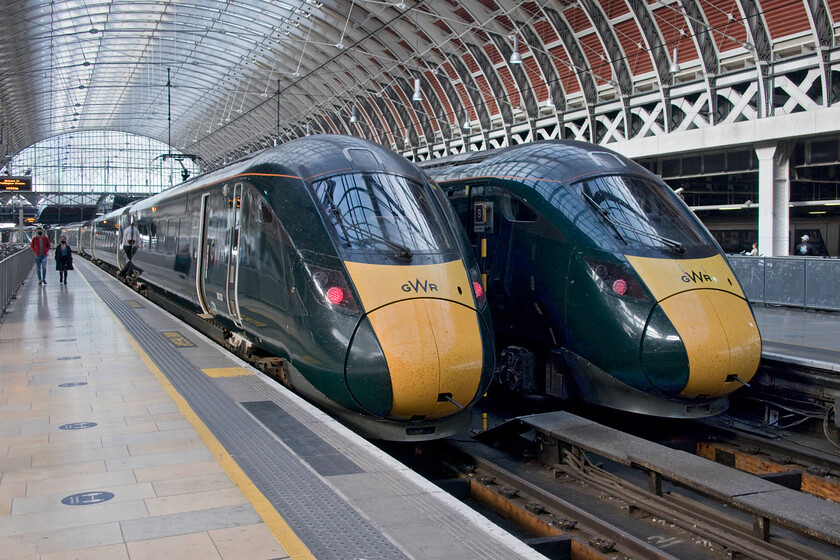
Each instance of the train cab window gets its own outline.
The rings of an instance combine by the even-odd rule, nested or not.
[[[682,208],[672,194],[661,184],[638,177],[617,175],[612,175],[582,181],[576,184],[578,194],[599,214],[605,227],[612,229],[615,235],[627,245],[662,249],[681,254],[688,249],[707,247],[709,243],[708,235],[704,233],[699,221]]]
[[[502,210],[506,219],[511,222],[522,222],[531,223],[536,221],[538,215],[522,200],[507,193],[502,196]]]
[[[425,253],[430,254],[453,250],[457,247],[453,231],[446,222],[433,194],[425,184],[400,176],[382,173],[351,173],[327,178],[312,183],[312,188],[339,240],[340,250],[351,252],[375,252],[401,256],[407,261],[411,261],[411,255]]]

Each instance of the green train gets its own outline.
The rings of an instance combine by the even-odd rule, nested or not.
[[[496,330],[499,380],[508,390],[571,399],[643,414],[672,417],[699,417],[717,414],[728,408],[727,394],[749,382],[757,369],[761,352],[761,341],[754,315],[720,247],[679,197],[660,179],[632,161],[603,147],[577,141],[539,141],[505,149],[443,157],[420,164],[449,195],[477,251]]]
[[[368,437],[400,442],[444,437],[461,430],[469,419],[467,411],[483,394],[491,381],[494,365],[493,329],[477,263],[456,215],[444,193],[408,160],[371,142],[350,136],[316,135],[287,142],[86,223],[63,229],[73,246],[154,289],[164,291],[226,328],[231,346],[260,348],[284,360],[281,379],[297,392],[329,410]],[[131,264],[127,268],[126,237],[136,237]]]

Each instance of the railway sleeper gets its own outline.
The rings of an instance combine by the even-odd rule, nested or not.
[[[636,518],[644,517],[640,512],[674,524],[733,553],[751,558],[771,560],[780,560],[792,558],[818,560],[827,560],[833,557],[788,539],[770,535],[771,520],[755,513],[750,521],[744,521],[691,498],[663,490],[660,476],[649,478],[650,486],[646,490],[592,464],[586,456],[578,450],[566,449],[564,453],[563,463],[555,466],[557,470],[628,504],[628,513]]]
[[[615,542],[593,535],[582,532],[576,522],[554,514],[541,504],[520,495],[520,491],[495,484],[495,477],[472,477],[470,481],[470,493],[473,498],[491,510],[511,521],[535,538],[524,541],[551,559],[567,559],[604,560],[611,558],[608,554],[615,552]],[[568,541],[568,545],[557,545],[558,540]]]

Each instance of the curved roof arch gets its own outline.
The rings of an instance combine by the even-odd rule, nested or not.
[[[837,0],[424,0],[69,0],[45,4],[37,0],[8,0],[0,29],[0,140],[9,157],[44,139],[76,130],[108,130],[147,135],[217,166],[250,151],[309,133],[343,133],[363,136],[418,158],[478,147],[494,147],[553,135],[578,137],[602,143],[733,119],[757,118],[779,110],[799,110],[786,98],[776,108],[780,69],[787,60],[813,57],[813,74],[794,86],[820,89],[823,105],[837,102],[834,48],[840,4]],[[416,79],[420,81],[421,101],[414,101]],[[515,46],[522,63],[509,62]]]

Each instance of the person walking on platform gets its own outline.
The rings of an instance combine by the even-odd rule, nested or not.
[[[51,247],[49,239],[44,234],[43,228],[36,228],[36,236],[31,239],[30,247],[35,255],[35,264],[39,281],[39,285],[46,285],[46,261],[47,255]]]
[[[795,250],[795,254],[799,256],[813,256],[816,254],[813,246],[810,242],[810,237],[806,234],[801,237],[801,243],[796,246]]]
[[[72,259],[72,251],[68,244],[67,245],[66,237],[62,236],[60,239],[60,243],[55,250],[56,269],[59,273],[59,284],[67,284],[67,272],[70,270],[74,270]]]

